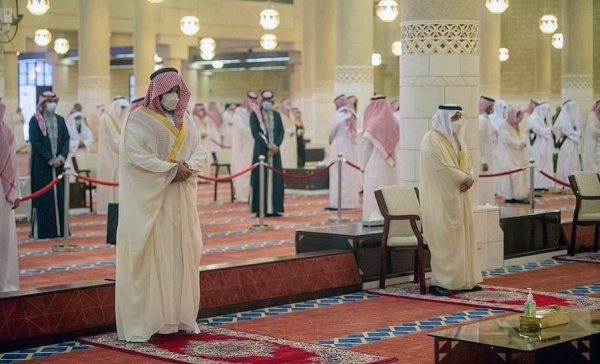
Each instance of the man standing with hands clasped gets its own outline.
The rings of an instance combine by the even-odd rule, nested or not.
[[[202,237],[196,208],[197,194],[196,175],[206,166],[206,152],[202,147],[191,117],[186,111],[190,93],[175,68],[164,68],[153,73],[148,91],[142,104],[130,114],[122,128],[119,156],[120,162],[119,169],[119,221],[117,235],[116,280],[116,319],[118,339],[133,342],[146,342],[154,333],[167,334],[181,332],[198,334],[199,328],[196,322],[200,302],[199,269],[202,246]]]
[[[426,133],[421,144],[421,166],[420,191],[424,236],[431,252],[431,262],[432,274],[429,294],[444,296],[451,295],[457,291],[478,291],[482,288],[477,285],[482,279],[474,232],[473,215],[469,190],[474,184],[474,176],[471,154],[461,138],[461,125],[462,107],[452,104],[440,105],[432,121],[432,130]]]

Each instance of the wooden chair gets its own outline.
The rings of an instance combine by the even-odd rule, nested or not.
[[[426,294],[424,268],[423,264],[424,258],[424,250],[426,247],[426,242],[421,232],[420,219],[421,211],[418,193],[418,189],[410,186],[395,185],[383,187],[374,192],[381,213],[384,218],[384,227],[381,244],[380,267],[380,288],[385,288],[385,277],[389,260],[390,251],[395,250],[415,250],[414,271],[414,283],[420,282],[420,294]]]
[[[595,225],[594,244],[594,252],[598,252],[598,241],[600,233],[600,174],[593,172],[583,171],[581,172],[576,172],[569,176],[571,187],[576,198],[576,205],[573,217],[572,225],[571,244],[569,251],[569,255],[574,255],[576,249],[577,227],[579,225],[586,226]]]
[[[212,152],[213,160],[213,166],[215,166],[215,178],[231,175],[231,149],[223,149],[218,151]],[[214,181],[214,201],[218,200],[217,199],[217,191],[218,183],[228,183],[226,182],[218,182]],[[234,191],[233,182],[229,180],[231,195],[231,202],[234,202]],[[223,174],[220,172],[227,172]]]
[[[90,182],[85,181],[84,185],[85,189],[88,193],[88,203],[85,204],[89,206],[90,212],[93,212],[93,192],[98,187]],[[77,156],[72,156],[73,170],[78,174],[82,174],[88,177],[92,176],[91,175],[91,169],[81,169],[77,160]]]

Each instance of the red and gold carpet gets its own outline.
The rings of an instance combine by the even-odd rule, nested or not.
[[[486,285],[480,285],[484,290],[473,292],[467,292],[459,293],[449,296],[436,296],[428,294],[424,295],[419,294],[419,284],[402,284],[404,285],[392,286],[382,289],[367,290],[366,292],[387,296],[449,303],[519,312],[523,310],[524,304],[527,298],[528,291],[524,289],[505,287]],[[600,299],[591,297],[540,291],[532,291],[537,307],[539,308],[556,305],[575,308],[600,309]]]
[[[201,332],[195,335],[160,335],[153,337],[148,343],[128,343],[117,340],[116,333],[111,333],[89,337],[79,340],[92,345],[161,360],[179,363],[222,364],[234,363],[239,364],[272,364],[281,363],[298,364],[302,363],[325,364],[343,363],[364,364],[379,364],[395,362],[397,358],[389,358],[349,351],[313,344],[297,342],[255,334],[236,331],[228,329],[205,326],[200,326]]]

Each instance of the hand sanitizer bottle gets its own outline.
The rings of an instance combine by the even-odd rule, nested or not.
[[[526,316],[535,317],[536,313],[536,304],[533,298],[532,292],[532,288],[528,288],[528,291],[527,300],[524,305],[524,315]]]

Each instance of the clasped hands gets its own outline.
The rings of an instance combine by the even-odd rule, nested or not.
[[[173,161],[178,164],[177,165],[177,172],[173,180],[173,182],[183,182],[187,180],[192,176],[192,172],[187,163],[182,161]]]
[[[470,189],[474,183],[474,180],[471,178],[469,178],[469,179],[461,184],[459,188],[460,188],[460,192],[463,193]]]
[[[267,157],[270,157],[278,153],[279,151],[279,147],[275,145],[271,145],[268,150],[267,155]]]

